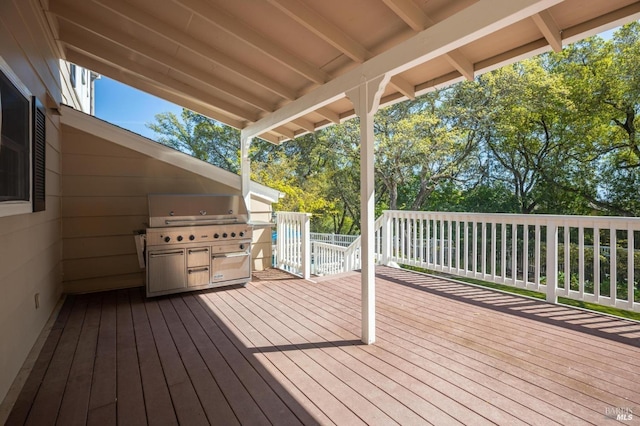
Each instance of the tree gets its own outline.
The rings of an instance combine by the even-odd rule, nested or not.
[[[468,160],[476,145],[475,133],[470,129],[458,125],[460,117],[455,114],[456,109],[452,105],[452,90],[431,92],[414,101],[395,105],[379,111],[376,117],[376,172],[388,191],[390,209],[398,209],[399,187],[404,186],[412,189],[403,196],[407,207],[412,210],[419,210],[431,194],[441,182],[457,179],[469,164]]]
[[[170,112],[155,115],[156,123],[147,123],[147,127],[159,135],[158,142],[235,173],[239,172],[240,162],[239,154],[240,146],[240,136],[239,131],[216,121],[193,112],[187,109],[183,109],[180,118]]]

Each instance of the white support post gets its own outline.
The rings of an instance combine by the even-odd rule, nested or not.
[[[349,90],[346,94],[352,102],[356,113],[360,120],[361,146],[360,150],[361,174],[361,225],[362,237],[361,260],[362,334],[361,338],[363,343],[370,344],[375,343],[375,264],[374,260],[375,252],[375,231],[374,227],[375,217],[374,176],[374,115],[378,108],[382,93],[391,76],[384,74],[368,81],[363,79],[362,83],[356,88]]]
[[[250,220],[251,210],[250,187],[251,178],[250,176],[251,172],[249,155],[249,151],[253,138],[247,136],[243,133],[241,133],[241,186],[242,196],[243,196]]]
[[[546,241],[546,301],[555,304],[557,303],[557,296],[556,291],[557,287],[558,265],[558,225],[553,221],[549,221],[546,225],[546,230],[547,234]]]

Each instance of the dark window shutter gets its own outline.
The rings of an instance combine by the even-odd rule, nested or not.
[[[45,174],[46,160],[45,156],[46,152],[46,113],[44,107],[36,97],[33,97],[32,108],[33,106],[32,121],[33,119],[32,134],[33,139],[32,148],[32,182],[33,186],[32,191],[32,196],[33,212],[45,211]]]

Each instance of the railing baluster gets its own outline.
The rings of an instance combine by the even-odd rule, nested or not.
[[[634,292],[635,270],[634,266],[635,262],[635,252],[634,229],[629,225],[627,229],[627,293],[628,309],[633,309],[635,302]]]
[[[594,246],[594,272],[593,276],[594,284],[594,289],[595,303],[599,303],[600,289],[600,232],[598,227],[594,226],[593,232]]]
[[[546,301],[552,303],[557,303],[557,275],[558,265],[557,261],[558,249],[558,225],[552,221],[547,223],[546,228],[547,228],[546,239],[547,248],[546,273]]]
[[[535,277],[535,284],[536,290],[539,289],[540,284],[541,270],[541,226],[537,223],[535,226],[535,260],[534,258],[535,265],[534,269]]]
[[[617,295],[617,235],[616,230],[613,226],[609,229],[610,235],[610,259],[609,257],[610,265],[610,289],[611,305],[615,306]]]
[[[571,274],[570,255],[570,228],[565,221],[564,228],[564,288],[563,294],[566,296],[569,295]]]
[[[523,283],[523,287],[528,289],[529,277],[529,225],[525,223],[523,226],[523,246],[522,253]]]
[[[578,266],[579,270],[578,279],[579,288],[578,290],[580,299],[584,299],[585,274],[585,247],[584,226],[579,226],[578,233],[578,239],[579,237],[578,246],[579,255],[578,262]]]

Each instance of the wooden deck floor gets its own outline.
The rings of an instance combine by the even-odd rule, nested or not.
[[[632,413],[634,425],[640,417],[640,324],[450,282],[402,270],[380,267],[377,271],[377,344],[369,346],[360,344],[360,274],[354,273],[307,282],[276,271],[258,274],[248,287],[185,294],[146,300],[139,289],[69,297],[8,420],[8,425],[139,424],[276,424],[399,424],[536,425],[613,424],[616,413]]]

